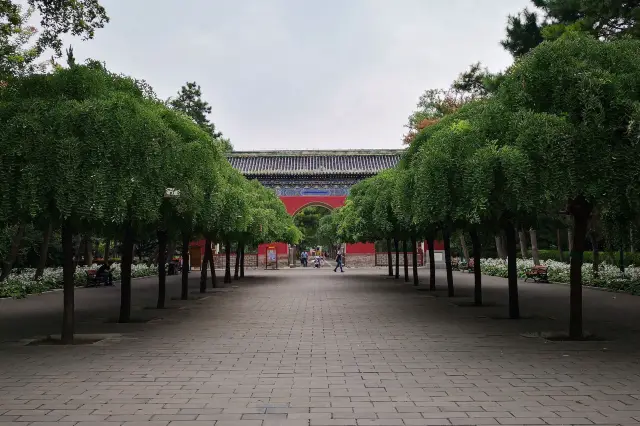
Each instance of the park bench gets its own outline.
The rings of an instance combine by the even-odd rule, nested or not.
[[[87,270],[86,273],[87,277],[87,281],[85,285],[85,287],[95,287],[100,285],[101,284],[106,285],[108,282],[108,277],[102,276],[98,276],[97,274],[97,270],[93,269],[91,270]]]
[[[532,279],[536,282],[548,282],[548,267],[543,265],[536,265],[526,271],[526,275],[525,280]]]

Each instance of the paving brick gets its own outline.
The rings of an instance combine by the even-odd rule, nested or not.
[[[343,274],[299,269],[250,274],[237,285],[200,301],[174,302],[185,309],[165,310],[159,323],[132,326],[100,325],[105,330],[126,334],[126,339],[105,345],[58,348],[0,347],[0,423],[100,425],[283,425],[413,425],[640,424],[640,371],[636,354],[640,352],[640,298],[617,294],[615,299],[603,298],[603,293],[585,289],[585,328],[613,339],[607,342],[559,342],[551,344],[521,337],[521,333],[565,327],[566,321],[566,286],[521,283],[521,311],[538,315],[525,321],[497,321],[490,317],[504,314],[504,279],[483,277],[486,302],[498,304],[481,308],[453,308],[446,297],[434,297],[382,276],[383,270],[349,270]],[[0,315],[2,336],[23,332],[6,324],[40,327],[37,334],[47,334],[51,322],[57,328],[61,293],[20,300],[5,300]],[[117,311],[119,292],[77,291],[86,316],[98,318],[103,312]],[[134,303],[141,307],[155,303],[156,279],[136,280]],[[472,294],[473,276],[455,273],[456,290],[463,298]],[[51,320],[21,321],[32,312],[52,312]],[[168,277],[169,296],[179,295],[179,277]],[[193,291],[198,289],[197,273],[189,279]],[[439,270],[437,285],[443,287],[444,277]],[[78,328],[98,327],[98,321]]]

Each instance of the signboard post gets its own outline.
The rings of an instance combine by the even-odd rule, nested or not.
[[[267,249],[266,254],[266,258],[265,269],[268,269],[270,265],[273,267],[275,264],[275,269],[278,269],[277,255],[277,251],[275,246],[269,246]]]

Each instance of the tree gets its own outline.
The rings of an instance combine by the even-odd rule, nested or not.
[[[570,337],[582,338],[582,286],[581,271],[583,251],[589,223],[594,209],[615,211],[617,220],[629,223],[639,216],[640,172],[636,166],[640,160],[640,147],[636,142],[640,134],[640,88],[636,83],[640,78],[640,41],[626,40],[603,42],[581,34],[568,34],[553,42],[545,42],[525,57],[508,73],[498,96],[508,110],[525,110],[513,144],[528,155],[532,163],[546,165],[531,170],[539,175],[538,179],[547,197],[552,196],[549,205],[556,205],[572,217],[574,225],[570,275],[571,292]]]
[[[410,171],[404,168],[397,168],[395,175],[395,183],[393,205],[394,209],[394,213],[397,218],[399,227],[405,231],[405,273],[409,265],[406,259],[407,252],[406,248],[407,238],[411,241],[411,248],[413,265],[412,269],[414,285],[419,285],[417,262],[417,237],[420,232],[417,228],[414,218],[411,199],[405,195],[411,193],[415,190],[415,181]]]
[[[186,116],[173,110],[163,109],[162,116],[165,125],[174,132],[179,141],[177,145],[171,147],[173,164],[166,172],[164,176],[166,187],[177,191],[177,196],[165,196],[160,208],[160,219],[156,229],[159,245],[158,256],[159,280],[158,309],[164,308],[165,300],[165,264],[174,253],[165,254],[169,241],[182,240],[182,252],[188,252],[189,237],[194,233],[196,215],[203,206],[206,190],[217,186],[219,181],[217,170],[221,161],[219,152],[210,135],[205,132],[196,124]],[[182,298],[188,291],[188,277],[183,272],[182,283]]]
[[[156,217],[164,189],[159,178],[170,165],[159,148],[170,142],[171,134],[162,124],[158,111],[162,106],[146,100],[134,81],[110,73],[97,63],[84,66],[75,65],[67,69],[59,69],[49,75],[35,75],[11,79],[9,85],[0,92],[0,126],[4,130],[0,136],[0,222],[12,224],[53,222],[61,224],[64,259],[64,318],[62,330],[63,342],[73,342],[74,283],[73,235],[92,231],[108,224],[112,229],[146,223]],[[129,232],[124,238],[126,256],[132,256],[133,233]],[[127,263],[123,262],[123,295],[127,290]]]
[[[316,232],[316,237],[319,244],[329,247],[333,250],[337,249],[342,242],[338,234],[339,218],[339,213],[334,209],[331,214],[325,215],[320,218],[318,228]]]
[[[493,76],[489,72],[487,68],[482,66],[483,65],[479,62],[470,65],[468,70],[461,73],[451,86],[456,91],[465,95],[466,102],[488,96],[491,90],[490,83]]]
[[[295,215],[293,219],[295,225],[302,232],[303,236],[301,243],[302,246],[312,248],[321,245],[321,242],[318,235],[319,228],[322,218],[330,214],[330,212],[326,207],[312,206],[304,209]]]
[[[461,207],[460,202],[464,195],[462,188],[459,184],[459,171],[463,166],[464,160],[475,147],[478,141],[471,136],[469,121],[456,114],[452,114],[421,136],[428,138],[418,143],[422,146],[411,164],[416,190],[410,195],[413,207],[413,212],[420,229],[437,229],[442,231],[445,248],[445,261],[447,269],[447,277],[448,293],[450,297],[454,296],[454,289],[451,268],[450,239],[452,232],[456,229]]]
[[[463,94],[456,90],[452,89],[428,89],[420,97],[417,106],[417,110],[412,113],[409,117],[409,122],[405,127],[409,128],[409,132],[404,137],[404,143],[409,145],[413,141],[417,134],[424,129],[436,123],[445,116],[451,114],[459,109],[465,102]]]
[[[539,18],[537,13],[526,9],[517,15],[509,16],[506,31],[506,39],[501,42],[502,46],[516,58],[522,56],[543,42],[542,31],[538,22]]]
[[[37,48],[31,45],[31,39],[38,33],[36,28],[27,24],[34,10],[30,9],[23,13],[20,8],[18,14],[18,20],[13,26],[11,33],[7,34],[0,32],[0,81],[5,82],[11,76],[27,75],[36,72],[42,72],[45,68],[45,63],[35,63],[40,54]]]
[[[506,38],[500,43],[515,57],[520,57],[527,53],[546,40],[553,40],[557,39],[567,32],[583,32],[602,40],[610,40],[626,38],[640,38],[640,3],[636,0],[629,1],[621,0],[532,0],[533,5],[541,12],[541,16],[537,13],[526,9],[517,15],[509,17],[506,33]]]
[[[216,131],[215,124],[211,122],[208,117],[212,110],[211,106],[207,102],[202,99],[202,94],[200,86],[195,82],[187,82],[186,85],[182,86],[176,97],[172,98],[167,101],[170,106],[174,109],[182,112],[193,119],[204,131],[211,135],[214,139],[219,140],[224,149],[231,150],[232,148],[230,141],[222,138],[222,133]]]
[[[36,10],[41,18],[40,25],[41,29],[33,51],[24,58],[27,63],[32,62],[48,48],[52,49],[57,56],[62,55],[62,44],[61,35],[69,34],[87,39],[93,39],[96,29],[102,28],[109,20],[105,9],[99,4],[98,0],[28,0],[29,7]],[[25,19],[20,4],[14,0],[0,0],[0,49],[5,50],[5,43],[10,42],[12,36],[24,29]]]
[[[410,144],[422,130],[437,123],[444,117],[454,113],[466,104],[472,101],[486,97],[497,90],[503,78],[503,74],[492,74],[479,62],[470,65],[468,69],[460,74],[448,89],[428,89],[420,96],[416,110],[409,117],[409,122],[405,127],[409,128],[409,132],[404,137],[404,144]]]

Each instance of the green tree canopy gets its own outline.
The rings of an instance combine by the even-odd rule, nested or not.
[[[202,99],[202,94],[201,87],[195,82],[187,82],[186,85],[182,86],[176,97],[168,99],[168,104],[174,109],[182,112],[193,119],[197,125],[214,138],[224,151],[231,151],[233,148],[229,139],[222,138],[222,133],[217,131],[214,123],[209,120],[208,116],[211,112],[212,108],[209,103]]]
[[[94,38],[95,30],[103,27],[109,20],[105,9],[99,4],[98,0],[28,0],[29,7],[36,10],[41,18],[39,35],[32,51],[27,55],[21,57],[25,65],[33,61],[47,49],[51,48],[59,57],[62,53],[62,44],[61,35],[69,34],[87,39]],[[26,26],[26,21],[21,4],[15,0],[0,0],[0,52],[7,53],[7,47],[14,45],[16,36],[26,30],[33,31],[30,27]],[[12,53],[18,53],[15,49]]]
[[[531,11],[526,9],[517,15],[510,16],[506,30],[506,38],[502,42],[503,47],[515,57],[520,57],[533,49],[545,40],[553,40],[558,38],[566,32],[582,32],[604,40],[620,39],[625,37],[640,38],[640,4],[636,1],[614,0],[532,0],[532,4],[537,10]]]
[[[295,215],[293,219],[296,226],[303,234],[303,238],[301,244],[306,247],[316,247],[322,244],[318,234],[319,229],[322,219],[330,214],[330,212],[327,208],[319,206],[311,206],[302,210]]]

